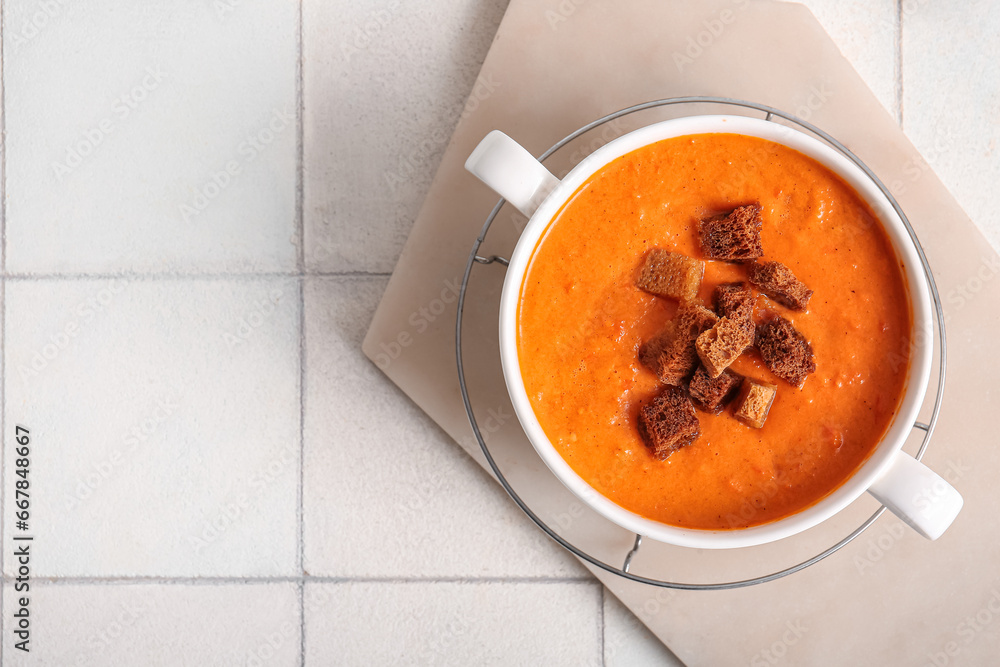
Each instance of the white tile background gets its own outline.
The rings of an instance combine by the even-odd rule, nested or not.
[[[14,602],[12,561],[3,560],[3,665],[197,664],[471,664],[646,665],[679,664],[627,611],[530,525],[485,475],[361,355],[359,344],[505,9],[505,0],[361,0],[189,0],[163,4],[100,0],[11,0],[3,4],[3,317],[4,544],[9,546],[14,424],[32,428],[34,567],[32,655],[13,650],[9,625]],[[993,2],[946,3],[927,0],[808,0],[815,14],[994,244],[1000,246],[1000,216],[990,197],[1000,176],[996,142],[1000,133],[1000,8]]]

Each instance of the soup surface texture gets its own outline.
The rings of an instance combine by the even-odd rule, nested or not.
[[[900,263],[880,223],[853,189],[819,163],[791,149],[766,140],[734,134],[702,134],[663,140],[617,159],[589,178],[556,215],[536,247],[522,285],[518,315],[518,356],[522,375],[534,413],[556,449],[582,478],[615,503],[642,516],[671,525],[701,529],[737,529],[773,521],[810,506],[838,487],[864,462],[887,429],[898,406],[908,371],[911,312]],[[662,461],[652,458],[637,431],[637,411],[661,388],[655,375],[639,363],[637,350],[672,318],[678,303],[646,293],[635,286],[636,273],[647,251],[658,246],[704,260],[697,238],[698,220],[755,200],[762,205],[764,259],[784,262],[814,293],[806,311],[791,311],[761,295],[757,301],[757,319],[769,310],[788,318],[812,344],[817,369],[799,390],[770,373],[752,347],[731,366],[736,372],[779,386],[764,428],[754,429],[734,419],[728,410],[716,416],[700,412],[701,438]],[[747,280],[745,266],[708,259],[699,299],[711,309],[713,289],[720,283]]]

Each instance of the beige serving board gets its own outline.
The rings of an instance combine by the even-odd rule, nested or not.
[[[948,380],[937,432],[924,460],[954,483],[967,499],[965,509],[947,534],[935,543],[921,539],[888,514],[840,552],[805,570],[768,584],[724,591],[672,591],[631,582],[590,566],[597,577],[688,665],[852,664],[857,665],[991,664],[1000,653],[1000,495],[996,491],[997,451],[988,432],[993,378],[1000,377],[1000,362],[991,345],[1000,316],[999,258],[809,12],[799,5],[738,0],[713,2],[512,0],[503,22],[364,343],[365,353],[480,463],[486,464],[472,435],[461,400],[454,359],[454,295],[474,239],[497,198],[462,169],[465,158],[488,130],[503,129],[537,155],[576,128],[615,110],[645,101],[678,96],[709,95],[751,100],[799,114],[847,144],[888,184],[909,216],[925,248],[944,302],[948,332]],[[466,312],[465,357],[473,403],[500,467],[537,513],[571,540],[610,562],[620,563],[634,537],[585,511],[547,472],[513,418],[500,373],[496,339],[496,313],[503,268],[493,265],[475,267]],[[634,572],[682,581],[722,581],[759,574],[797,562],[846,535],[878,506],[866,497],[826,525],[775,545],[720,554],[647,543],[636,558]],[[590,150],[633,127],[673,115],[722,110],[708,106],[646,113],[608,125],[557,154],[548,165],[558,176]],[[490,232],[481,254],[510,253],[524,219],[504,208]],[[430,318],[412,319],[423,307],[436,315]]]

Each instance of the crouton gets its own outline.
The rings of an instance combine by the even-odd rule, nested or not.
[[[719,215],[699,221],[699,236],[702,249],[706,256],[713,259],[741,262],[757,259],[763,255],[760,234],[762,225],[761,206],[756,203],[735,208],[727,214]]]
[[[637,285],[642,289],[659,296],[674,298],[684,301],[692,300],[697,296],[704,274],[705,267],[704,262],[682,254],[658,248],[649,252],[640,270]]]
[[[700,425],[691,400],[682,388],[674,386],[665,386],[661,393],[640,410],[638,428],[641,436],[654,457],[660,460],[665,460],[675,451],[690,444],[700,436]]]
[[[642,346],[639,351],[639,358],[642,364],[654,372],[660,381],[669,385],[679,385],[692,374],[698,362],[698,355],[695,348],[695,342],[700,334],[714,325],[719,320],[713,312],[693,303],[682,303],[675,316],[661,333]]]
[[[756,302],[756,295],[745,282],[718,284],[713,294],[714,308],[720,317],[727,317],[739,323],[747,332],[749,336],[753,337],[755,333],[754,313]]]
[[[746,322],[728,317],[722,317],[713,327],[699,335],[696,341],[696,352],[706,370],[711,378],[716,378],[754,342],[754,329],[748,326]]]
[[[748,275],[750,282],[758,287],[767,295],[776,301],[793,310],[801,310],[805,309],[813,292],[800,281],[787,266],[775,261],[755,263],[748,266]]]
[[[713,294],[713,302],[716,313],[721,317],[728,317],[752,322],[755,304],[755,294],[745,282],[718,284]]]
[[[772,373],[797,387],[801,387],[806,377],[816,370],[812,348],[807,339],[785,318],[775,315],[756,328],[756,345],[765,364]]]
[[[735,418],[754,428],[762,428],[768,415],[769,410],[775,398],[777,387],[772,384],[746,377],[743,382],[738,395],[734,404],[734,414]]]
[[[721,412],[740,386],[743,377],[729,369],[724,370],[717,378],[711,378],[703,366],[699,366],[689,384],[689,393],[695,407],[710,413],[717,414]]]

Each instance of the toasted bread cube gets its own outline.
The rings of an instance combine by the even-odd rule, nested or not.
[[[690,303],[682,303],[675,316],[661,333],[643,345],[639,351],[639,358],[642,364],[654,372],[660,381],[669,385],[679,385],[692,374],[698,362],[698,355],[695,348],[695,342],[700,334],[714,325],[719,320],[714,313],[701,306]]]
[[[727,317],[752,322],[756,298],[750,287],[744,282],[718,284],[713,294],[713,302],[716,313],[721,317]]]
[[[764,363],[772,373],[797,387],[801,387],[807,376],[816,370],[811,344],[794,326],[791,322],[781,316],[774,316],[757,327],[756,334],[756,345]]]
[[[717,414],[721,412],[739,388],[742,380],[742,376],[729,369],[724,370],[717,378],[711,378],[703,366],[699,366],[689,384],[689,393],[695,407],[709,413]]]
[[[703,261],[692,258],[682,254],[659,248],[649,251],[641,268],[637,284],[640,288],[656,295],[687,301],[694,299],[697,295],[704,275],[705,266]]]
[[[760,234],[762,225],[761,206],[757,203],[736,207],[732,212],[701,220],[699,224],[699,236],[702,249],[706,256],[712,259],[741,262],[757,259],[763,255]]]
[[[793,310],[804,310],[807,306],[813,292],[802,283],[787,266],[775,261],[755,262],[748,267],[748,275],[750,282],[759,288],[772,299]]]
[[[653,456],[660,460],[665,460],[675,451],[690,444],[700,436],[700,425],[690,398],[682,388],[674,386],[666,386],[658,396],[640,410],[638,427],[640,434]]]
[[[776,395],[777,387],[772,384],[746,377],[743,382],[738,395],[734,404],[734,414],[735,418],[754,428],[762,428],[765,422]]]
[[[696,342],[696,351],[710,377],[715,379],[754,342],[754,330],[741,321],[727,317],[723,317],[710,329],[699,335]]]

